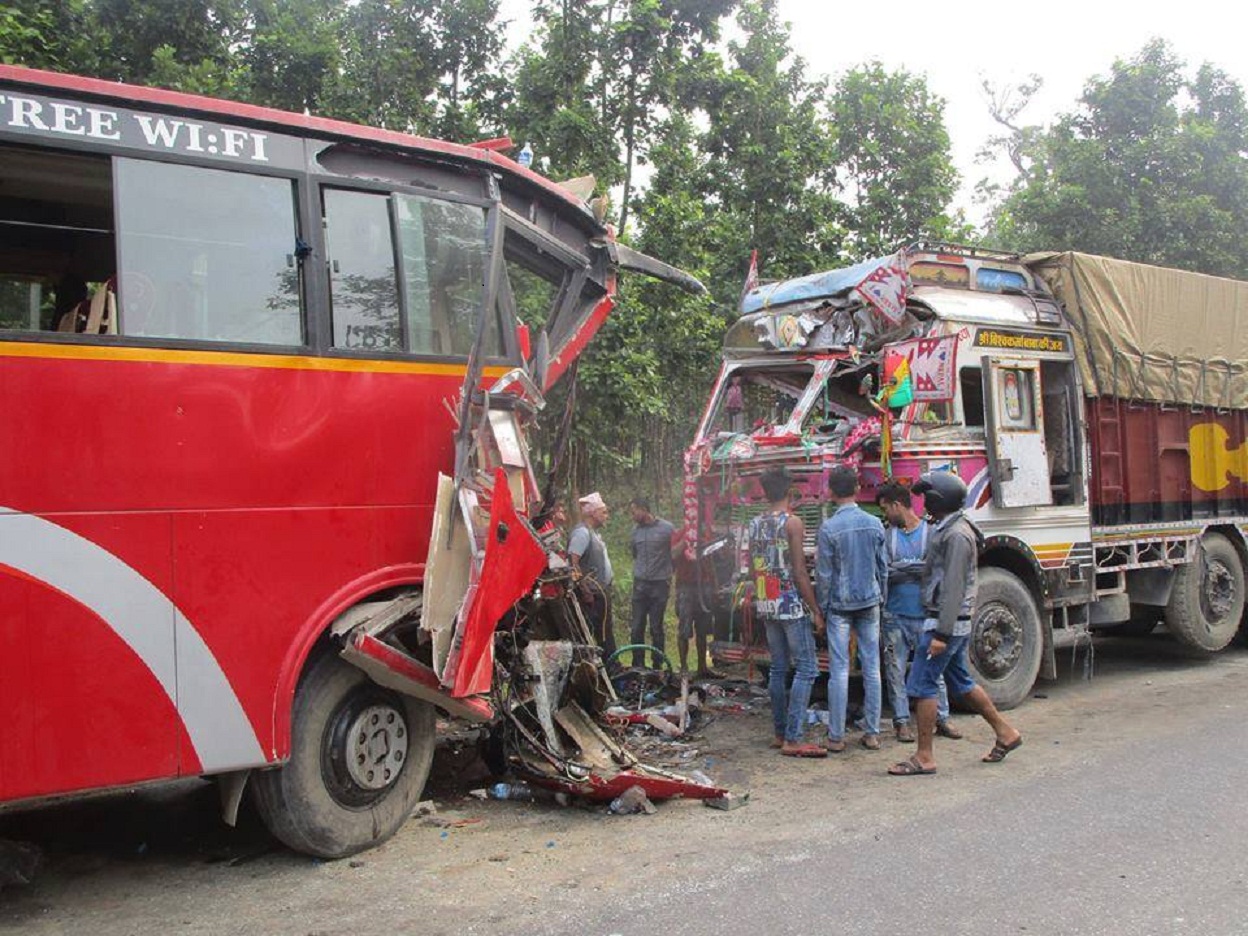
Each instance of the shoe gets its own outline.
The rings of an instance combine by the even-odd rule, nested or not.
[[[830,753],[843,753],[846,749],[846,742],[842,739],[829,739],[825,741],[824,748]]]
[[[894,765],[888,769],[888,775],[906,777],[910,776],[931,775],[938,773],[936,767],[924,767],[915,755],[907,760]]]
[[[982,762],[987,763],[998,763],[1004,760],[1009,753],[1015,750],[1022,745],[1023,740],[1021,734],[1013,741],[1007,744],[1003,744],[1000,740],[996,740],[992,749],[986,755],[981,758]]]
[[[953,740],[959,740],[964,737],[963,733],[954,728],[948,720],[944,721],[938,721],[935,728],[935,733],[943,737]]]
[[[916,737],[910,724],[908,722],[895,725],[895,737],[898,742],[907,743],[915,743]]]
[[[881,745],[878,733],[873,734],[864,734],[860,740],[860,745],[865,749],[875,751],[880,750]]]

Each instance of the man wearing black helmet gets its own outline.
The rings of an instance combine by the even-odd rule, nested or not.
[[[976,595],[977,554],[982,536],[965,516],[963,510],[967,493],[966,485],[955,474],[940,471],[923,474],[911,490],[924,496],[925,508],[933,523],[922,578],[922,594],[927,617],[905,689],[912,700],[918,726],[918,748],[915,755],[889,768],[889,774],[900,776],[935,774],[933,742],[937,713],[938,677],[944,676],[950,696],[957,697],[989,723],[996,737],[993,748],[981,759],[986,763],[998,763],[1023,743],[1021,733],[1003,718],[985,691],[972,680],[966,659]]]

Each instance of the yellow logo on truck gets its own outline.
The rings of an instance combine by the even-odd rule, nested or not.
[[[1229,435],[1225,429],[1216,423],[1210,422],[1193,425],[1189,431],[1189,447],[1192,482],[1198,488],[1207,492],[1217,492],[1231,483],[1232,477],[1242,482],[1248,482],[1248,440],[1233,449],[1228,448]]]

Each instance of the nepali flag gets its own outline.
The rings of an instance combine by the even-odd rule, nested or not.
[[[878,311],[882,317],[894,325],[900,323],[904,317],[907,286],[907,275],[904,262],[899,255],[894,255],[874,270],[857,285],[854,290],[864,301]]]
[[[892,349],[885,354],[882,388],[877,400],[892,408],[899,408],[910,404],[914,399],[913,385],[908,357]]]

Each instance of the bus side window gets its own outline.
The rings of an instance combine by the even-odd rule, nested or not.
[[[119,157],[115,161],[117,215],[119,326],[122,335],[294,346],[303,344],[302,308],[298,270],[290,260],[298,235],[294,182],[288,179]]]
[[[83,325],[90,294],[112,275],[115,267],[110,159],[32,147],[0,146],[0,332],[56,332],[66,314],[84,304]]]
[[[398,194],[394,197],[402,260],[401,270],[410,352],[465,356],[470,352],[481,306],[486,268],[485,210],[477,205],[439,200],[416,195]],[[493,327],[485,348],[487,354],[501,353],[498,329]]]
[[[399,297],[388,195],[333,189],[326,189],[323,195],[329,262],[333,343],[336,348],[377,352],[402,352],[402,337],[399,313]]]

